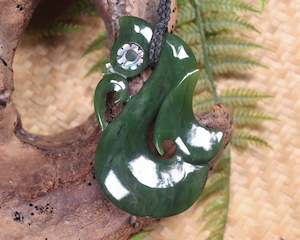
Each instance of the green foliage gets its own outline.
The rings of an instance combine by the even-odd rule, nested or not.
[[[218,56],[217,58],[212,58],[210,62],[212,63],[213,72],[218,75],[231,74],[237,73],[235,74],[246,72],[244,71],[249,71],[256,67],[261,66],[259,67],[264,67],[264,65],[262,64],[257,60],[250,58],[251,57],[232,55],[226,55],[222,56]]]
[[[190,45],[196,56],[200,69],[205,68],[205,62],[208,61],[212,69],[214,75],[233,73],[239,73],[251,70],[255,67],[260,66],[265,66],[259,60],[249,57],[248,51],[263,48],[245,36],[247,31],[257,31],[257,29],[249,22],[247,18],[242,16],[241,11],[246,11],[257,12],[256,7],[241,0],[196,0],[195,3],[201,18],[196,18],[197,13],[192,1],[186,1],[178,15],[178,24],[175,32],[185,40]],[[203,46],[207,50],[208,54],[207,59],[205,60]],[[201,35],[200,27],[204,30]],[[203,37],[205,41],[201,40]]]
[[[82,16],[96,16],[97,14],[96,10],[93,4],[92,4],[87,0],[75,0],[70,4],[66,6],[66,10],[61,12],[54,8],[48,9],[49,5],[39,5],[37,11],[41,12],[38,16],[34,15],[32,20],[30,24],[28,33],[33,36],[38,37],[48,37],[57,36],[69,33],[75,32],[79,32],[83,30],[83,25],[79,23],[76,23],[76,18]],[[48,17],[43,17],[44,14]]]
[[[232,54],[230,55],[238,54],[243,51],[245,52],[258,49],[264,48],[260,45],[239,37],[227,35],[223,34],[225,35],[219,35],[210,37],[208,42],[207,45],[209,54],[214,56],[221,55],[227,55]],[[202,51],[199,45],[199,34],[190,35],[186,34],[188,35],[183,35],[183,39],[194,49],[199,60],[202,60]]]
[[[196,1],[197,4],[201,4],[202,9],[206,12],[211,11],[217,11],[221,12],[230,13],[237,11],[242,12],[258,12],[258,11],[255,6],[252,5],[242,0],[200,0]]]
[[[254,108],[249,108],[244,107],[240,108],[235,108],[233,112],[233,119],[236,126],[241,127],[245,126],[252,127],[250,126],[256,127],[258,126],[264,121],[274,120],[274,117],[262,111],[258,110]]]
[[[95,7],[90,1],[86,0],[76,0],[71,6],[64,14],[61,18],[64,19],[68,19],[81,16],[97,16],[97,12]]]
[[[77,0],[74,4],[69,10],[66,14],[65,16],[69,17],[88,16],[96,16],[97,14],[95,7],[87,0]],[[106,50],[107,42],[107,34],[104,32],[100,32],[96,38],[92,41],[86,49],[83,54],[83,58],[84,57],[90,54],[99,52],[103,52]],[[107,55],[99,54],[100,58],[94,63],[88,71],[85,77],[87,77],[95,73],[104,72],[106,68],[105,66],[109,61],[109,60]]]
[[[105,47],[106,42],[107,38],[107,37],[106,33],[100,33],[97,38],[92,41],[86,49],[83,55],[84,56],[85,56],[95,51],[102,49],[104,47]]]
[[[209,231],[209,235],[206,239],[210,240],[217,239],[223,239],[224,232],[227,219],[229,200],[229,194],[230,160],[229,149],[227,149],[215,167],[214,173],[209,177],[205,188],[197,204],[203,208],[202,214],[200,217],[202,224],[202,228],[199,230],[205,231]]]
[[[237,89],[233,88],[225,89],[218,94],[216,90],[215,81],[221,76],[233,76],[249,72],[256,67],[265,67],[260,61],[249,54],[251,51],[264,48],[262,46],[252,41],[247,35],[248,32],[260,32],[249,22],[249,18],[244,13],[258,14],[259,10],[256,6],[244,0],[187,0],[180,2],[177,27],[175,32],[189,44],[194,52],[198,63],[200,72],[199,79],[195,92],[194,105],[195,113],[199,112],[208,111],[213,104],[220,102],[232,110],[234,114],[234,121],[237,129],[249,128],[253,128],[261,125],[261,123],[267,120],[272,120],[272,117],[260,110],[256,109],[259,102],[264,99],[269,98],[269,94],[263,93],[258,90],[245,88],[241,88]],[[237,131],[233,138],[233,146],[246,146],[253,145],[266,146],[265,141],[258,136],[252,134],[251,131],[243,134]]]
[[[229,88],[224,90],[220,93],[219,97],[222,103],[226,106],[230,108],[240,107],[244,107],[248,106],[255,107],[259,101],[266,98],[270,98],[270,95],[267,94],[256,90],[245,88],[236,88],[238,89],[233,88],[233,89]],[[200,94],[195,96],[194,101],[194,106],[196,110],[196,112],[199,112],[208,111],[210,108],[214,103],[210,93],[206,92],[204,92]]]
[[[236,130],[231,142],[234,146],[241,148],[245,148],[251,146],[255,146],[268,147],[270,148],[270,146],[266,140],[265,140],[261,137],[253,134],[253,133],[246,131],[240,130]]]
[[[228,20],[233,18],[235,20],[232,25],[236,25],[239,22],[253,27],[255,30],[256,28],[250,24],[245,20],[242,20],[239,16],[234,13],[239,12],[258,12],[257,8],[250,4],[246,3],[242,0],[195,0],[195,4],[201,7],[202,11],[203,11],[210,21],[203,24],[210,25],[211,21],[220,20],[224,17],[224,23],[219,23],[223,25],[227,24]],[[178,21],[177,26],[180,27],[185,24],[194,21],[196,17],[195,6],[188,0],[181,4],[181,9],[178,14]]]
[[[260,10],[263,11],[264,10],[267,3],[267,0],[259,0],[260,4]]]
[[[84,53],[83,52],[83,57],[96,52],[102,52],[105,50],[106,46],[107,35],[106,34],[101,32],[89,45],[86,49]],[[85,77],[87,77],[91,75],[92,74],[99,72],[104,72],[106,68],[105,66],[109,61],[108,57],[102,54],[99,56],[101,56],[89,70],[86,75]]]
[[[29,31],[28,33],[36,37],[44,37],[59,36],[67,33],[71,33],[78,32],[82,31],[82,26],[72,23],[56,22],[46,27],[48,28],[42,28],[37,31]]]
[[[106,66],[105,68],[106,64],[110,61],[108,59],[104,57],[103,59],[103,57],[97,61],[89,70],[85,76],[86,77],[87,77],[94,73],[104,72],[106,68]]]
[[[145,239],[145,236],[146,238],[149,234],[149,232],[142,232],[136,235],[129,239],[132,240],[141,240]]]
[[[50,37],[63,35],[69,33],[82,31],[84,27],[82,24],[76,22],[77,17],[84,16],[96,16],[97,14],[96,10],[93,4],[88,0],[75,0],[72,4],[67,6],[66,11],[65,11],[58,15],[54,12],[49,15],[53,15],[56,17],[53,19],[49,19],[45,23],[41,25],[37,28],[30,28],[29,32],[31,36],[40,37]],[[107,37],[106,33],[100,32],[96,38],[91,42],[84,52],[82,56],[84,57],[90,54],[94,53],[105,52],[106,48],[106,43]],[[98,54],[101,58],[95,62],[87,72],[86,77],[98,72],[102,72],[105,70],[105,66],[108,61],[108,57],[104,54]],[[47,11],[47,6],[43,6],[41,11]],[[38,20],[33,19],[33,23]]]
[[[227,45],[224,45],[224,48],[219,50],[219,52],[223,52],[224,53],[218,55],[214,54],[210,54],[209,60],[211,65],[211,68],[214,74],[216,75],[237,74],[241,74],[246,72],[250,72],[254,67],[266,67],[254,58],[243,56],[239,56],[237,52],[234,56],[234,54],[230,54],[230,49],[226,49]],[[204,65],[204,62],[203,55],[201,55],[201,49],[200,49],[196,47],[192,46],[192,50],[196,52],[195,56],[200,66]],[[208,51],[211,52],[209,48],[209,45],[208,47]],[[204,72],[201,76],[205,76]],[[221,46],[218,47],[221,48]]]

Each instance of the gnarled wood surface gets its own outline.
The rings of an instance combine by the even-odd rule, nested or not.
[[[20,117],[11,99],[13,91],[13,77],[12,62],[19,41],[29,21],[33,11],[38,4],[39,0],[0,0],[0,240],[27,239],[33,240],[38,239],[71,239],[91,240],[101,239],[110,240],[127,239],[131,235],[139,231],[154,220],[141,218],[135,219],[115,207],[105,199],[94,180],[92,168],[96,146],[102,136],[93,115],[83,125],[55,136],[43,137],[33,135],[23,130]],[[116,35],[118,30],[117,21],[118,17],[124,15],[135,15],[151,21],[155,21],[158,0],[93,0],[97,7],[105,23],[111,39]],[[227,112],[221,106],[216,106],[213,113],[199,117],[206,125],[216,125],[228,132],[227,140],[231,132],[231,122]],[[142,77],[131,82],[131,92],[135,93],[144,85]],[[169,26],[174,25],[175,17],[173,16]]]

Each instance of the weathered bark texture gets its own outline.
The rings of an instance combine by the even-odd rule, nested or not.
[[[33,240],[53,239],[110,240],[126,239],[153,221],[152,220],[139,218],[132,221],[130,216],[115,207],[105,199],[94,180],[92,168],[96,146],[101,136],[94,116],[90,117],[83,125],[55,136],[44,137],[31,135],[22,129],[21,120],[11,98],[13,91],[13,72],[12,67],[13,59],[18,43],[39,0],[0,0],[0,240],[28,239]],[[112,39],[117,33],[117,20],[120,15],[133,15],[141,17],[153,22],[155,18],[158,0],[93,0],[104,20],[108,31]],[[218,119],[224,129],[230,129],[231,124],[226,112],[222,107],[216,112],[219,112]],[[135,94],[143,86],[143,77],[132,82],[130,89]],[[216,117],[216,114],[202,116],[201,119],[207,124],[214,122],[210,120]],[[173,16],[170,26],[174,25],[175,20]]]

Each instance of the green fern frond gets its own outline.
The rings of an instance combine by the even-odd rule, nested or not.
[[[212,236],[207,238],[207,240],[223,240],[224,238],[223,233],[218,233],[220,234],[214,235]]]
[[[190,23],[182,25],[181,27],[176,27],[175,34],[179,35],[181,38],[189,44],[201,41],[199,39],[200,34],[197,27],[196,23],[192,22],[190,22]]]
[[[226,148],[222,157],[220,161],[218,162],[217,163],[214,167],[214,173],[217,173],[224,172],[225,174],[226,175],[230,169],[230,167],[229,163],[231,160],[230,151],[229,147],[227,148]]]
[[[64,15],[59,18],[62,19],[68,19],[81,16],[97,16],[97,12],[95,7],[92,3],[87,0],[76,0],[71,6],[64,14]]]
[[[267,94],[256,90],[244,88],[239,88],[237,89],[225,89],[225,90],[221,92],[219,97],[222,103],[229,107],[236,107],[255,106],[258,102],[259,101],[266,98],[270,98],[271,96]],[[194,98],[194,105],[196,112],[201,112],[209,110],[210,108],[214,103],[210,94],[206,92],[207,93],[201,93],[201,95],[196,95]]]
[[[230,72],[239,72],[252,69],[254,67],[266,67],[265,65],[261,64],[258,60],[250,58],[251,57],[241,55],[241,52],[245,53],[246,51],[253,50],[256,48],[260,48],[260,46],[255,44],[250,43],[226,42],[226,39],[223,43],[222,40],[219,42],[212,42],[208,41],[207,46],[210,58],[215,65],[215,74],[222,74]],[[202,49],[202,45],[192,45],[191,48],[195,55],[197,62],[202,65],[204,61],[203,56]]]
[[[229,188],[230,166],[230,160],[229,149],[227,149],[222,157],[215,167],[216,172],[214,172],[210,178],[209,178],[205,188],[201,197],[197,204],[201,204],[204,209],[200,217],[203,223],[202,230],[208,231],[209,235],[207,239],[214,239],[218,236],[223,236],[224,234],[228,211],[229,201]]]
[[[254,26],[247,22],[248,21],[243,20],[237,16],[226,16],[222,17],[218,16],[219,17],[211,17],[207,19],[208,20],[203,23],[204,28],[208,35],[209,34],[214,34],[219,32],[223,33],[224,31],[227,32],[227,36],[229,31],[240,31],[245,30],[258,31]],[[175,33],[183,38],[184,41],[191,45],[192,44],[199,43],[200,41],[199,36],[200,34],[198,30],[197,24],[193,22],[189,22],[188,24],[185,24],[177,28],[176,29]],[[216,36],[220,35],[221,34],[217,34]]]
[[[83,52],[83,57],[89,54],[99,50],[103,50],[105,47],[106,42],[107,38],[107,34],[102,32],[103,33],[100,33],[96,39],[92,41],[86,49],[84,53]],[[99,72],[104,72],[106,69],[105,65],[110,61],[106,58],[108,57],[104,57],[103,59],[100,59],[90,68],[85,77],[87,77],[94,73]]]
[[[268,94],[264,93],[257,90],[245,88],[238,88],[236,89],[225,89],[225,90],[221,92],[221,96],[224,101],[225,104],[229,106],[235,107],[242,106],[252,106],[257,104],[257,102],[263,99],[272,97]]]
[[[258,12],[258,11],[254,5],[253,7],[253,5],[240,0],[197,0],[196,3],[199,4],[203,12],[221,12],[225,13],[246,12],[248,11],[253,12]],[[186,23],[193,21],[196,17],[194,8],[192,4],[188,1],[184,4],[182,4],[182,6],[179,12],[177,19],[177,27],[178,27]]]
[[[210,89],[213,97],[214,103],[219,103],[219,99],[216,88],[213,70],[210,61],[209,54],[209,50],[207,44],[207,34],[205,30],[205,22],[203,17],[203,13],[200,7],[196,4],[195,0],[193,0],[193,5],[195,8],[196,22],[197,26],[197,30],[199,34],[199,40],[201,43],[201,47],[203,54],[203,64],[206,76],[207,76],[207,80],[209,81]]]
[[[236,130],[231,140],[232,145],[233,145],[240,148],[245,148],[251,146],[258,146],[271,148],[267,141],[260,137],[249,132],[248,132],[241,130]]]
[[[176,1],[178,6],[184,6],[186,4],[186,0],[178,0]]]
[[[102,60],[102,58],[96,62],[90,69],[85,76],[86,77],[90,76],[91,74],[99,72],[100,74],[100,72],[104,72],[106,68],[106,64],[110,61],[108,59],[104,58]]]
[[[179,31],[174,33],[183,37],[182,38],[186,43],[190,45],[191,48],[196,47],[197,47],[196,52],[193,48],[193,52],[194,52],[198,53],[200,56],[201,52],[203,55],[201,48],[201,44],[199,39],[200,35],[198,32],[191,32],[187,34],[185,34],[179,30],[177,30]],[[200,51],[200,52],[197,51],[201,50]]]
[[[211,215],[213,213],[217,211],[222,210],[226,207],[228,203],[228,199],[224,196],[218,196],[218,197],[211,199],[207,204],[206,208],[203,210],[202,217],[204,217],[204,218]]]
[[[216,35],[218,36],[214,36],[207,39],[207,43],[208,49],[210,54],[217,55],[233,54],[244,53],[247,51],[249,51],[263,48],[263,46],[250,41],[244,39],[240,37],[221,35]],[[182,36],[183,40],[189,44],[193,50],[195,54],[201,55],[202,51],[201,50],[201,44],[199,41],[199,33],[195,33],[193,34],[186,34]]]
[[[144,240],[149,234],[149,232],[144,232],[146,231],[142,232],[136,235],[129,239],[132,240]]]
[[[204,27],[207,33],[215,33],[223,31],[233,31],[235,32],[247,30],[245,31],[252,31],[259,32],[255,26],[250,23],[246,20],[241,18],[241,17],[228,14],[228,15],[221,16],[217,15],[213,15],[211,16],[206,18],[204,25]]]
[[[229,177],[223,174],[213,174],[208,181],[204,190],[201,195],[200,199],[199,199],[200,201],[205,199],[209,197],[213,194],[223,189],[226,182],[228,178]]]
[[[77,0],[69,6],[68,4],[67,10],[61,13],[56,16],[54,12],[49,15],[54,14],[55,17],[49,18],[48,22],[40,21],[43,23],[36,26],[34,24],[30,24],[29,29],[30,29],[29,34],[33,36],[40,37],[50,37],[69,33],[78,32],[82,31],[84,27],[82,24],[78,24],[73,20],[77,17],[85,15],[86,16],[97,16],[96,10],[93,4],[92,4],[87,0]],[[44,11],[49,11],[45,7],[41,9]],[[33,17],[33,22],[40,19],[36,20]],[[52,8],[51,11],[55,11]]]
[[[59,36],[66,33],[73,33],[82,31],[82,27],[80,25],[72,23],[55,22],[48,27],[44,29],[35,30],[28,33],[31,35],[39,37],[44,37]]]
[[[258,1],[260,2],[260,9],[262,12],[265,8],[265,6],[267,2],[267,0],[262,0]]]
[[[205,230],[214,229],[213,233],[212,231],[211,233],[211,237],[216,236],[214,235],[219,235],[217,232],[221,231],[219,230],[225,228],[226,220],[227,220],[227,216],[224,211],[227,211],[223,209],[221,211],[220,209],[218,213],[212,214],[209,220],[205,225],[203,229]],[[209,237],[208,239],[210,239]]]
[[[186,1],[186,3],[179,5],[180,7],[180,11],[178,13],[177,20],[176,24],[177,28],[184,24],[194,20],[196,16],[195,11],[195,9],[192,4],[188,1]]]
[[[194,92],[194,95],[198,95],[202,92],[210,89],[210,85],[206,75],[205,73],[206,72],[202,70],[201,72],[200,70],[200,74],[204,74],[200,76],[198,81],[197,82]]]
[[[260,124],[261,122],[270,120],[274,120],[274,118],[268,114],[257,110],[256,109],[246,108],[235,108],[233,112],[233,117],[234,123],[238,126],[256,126]]]
[[[212,66],[214,74],[223,75],[228,74],[239,73],[243,73],[253,69],[253,68],[258,67],[262,67],[266,68],[265,64],[260,63],[259,60],[254,59],[248,56],[236,55],[226,55],[222,56],[211,56],[210,59]]]
[[[105,33],[100,33],[96,39],[92,41],[86,49],[84,53],[83,52],[83,56],[85,56],[97,50],[103,49],[103,48],[105,45],[107,37],[107,34]]]
[[[201,94],[197,95],[194,96],[193,103],[194,110],[196,114],[203,112],[209,111],[214,104],[214,102],[210,93],[206,91],[205,92],[201,92]]]
[[[197,4],[200,4],[202,9],[206,12],[211,11],[224,12],[228,13],[237,12],[255,12],[257,13],[258,11],[254,5],[245,2],[241,0],[197,0]]]
[[[240,53],[253,50],[261,49],[264,47],[263,46],[250,41],[239,37],[230,36],[226,36],[218,35],[220,36],[215,36],[210,39],[208,39],[208,45],[210,54],[215,55],[220,55]]]

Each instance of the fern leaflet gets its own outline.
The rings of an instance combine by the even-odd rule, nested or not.
[[[231,141],[232,144],[237,147],[244,148],[251,146],[258,146],[271,148],[271,147],[267,142],[267,141],[263,139],[263,138],[246,131],[240,130],[236,130],[234,135]]]

